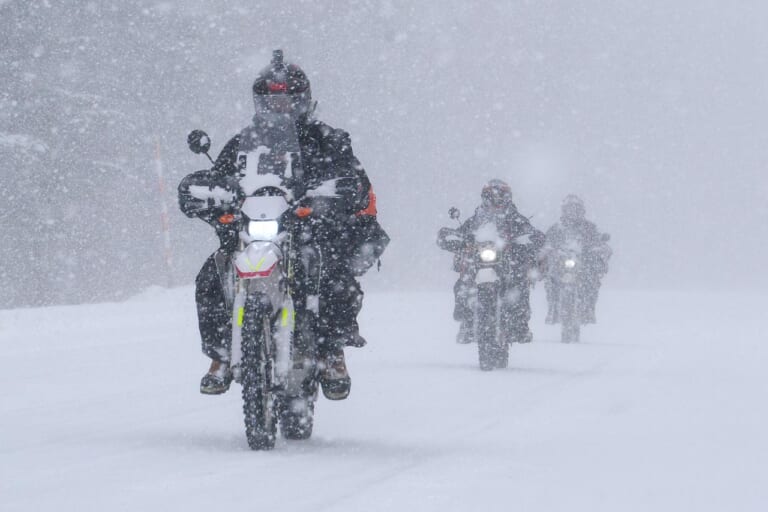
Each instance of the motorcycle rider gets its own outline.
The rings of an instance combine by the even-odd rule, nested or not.
[[[454,252],[454,270],[461,274],[454,286],[455,304],[454,319],[461,322],[457,339],[457,343],[470,343],[474,341],[474,317],[473,302],[477,295],[468,259],[461,253],[466,241],[484,225],[493,224],[509,251],[509,282],[513,287],[509,296],[512,300],[506,303],[502,312],[502,318],[508,318],[512,325],[508,331],[511,336],[510,342],[528,343],[533,339],[528,324],[530,317],[530,295],[531,279],[530,272],[536,267],[537,255],[544,242],[544,234],[533,226],[528,218],[519,213],[512,199],[511,189],[507,183],[499,179],[493,179],[484,186],[481,192],[481,204],[469,218],[452,234],[445,236],[442,230],[438,237],[438,244],[442,249]]]
[[[546,241],[541,260],[545,267],[542,272],[545,277],[545,287],[548,304],[548,312],[545,320],[547,324],[558,323],[557,300],[559,293],[558,283],[547,271],[546,266],[547,256],[554,251],[575,240],[580,244],[584,261],[584,271],[582,277],[583,308],[581,312],[581,322],[586,323],[596,323],[595,309],[602,277],[607,273],[609,259],[612,252],[607,243],[608,235],[601,235],[595,224],[585,218],[586,210],[583,200],[575,194],[568,194],[562,202],[560,222],[553,225],[546,233]]]
[[[238,232],[215,220],[239,200],[239,182],[252,174],[276,174],[290,191],[303,213],[293,219],[302,225],[300,244],[314,244],[322,249],[323,259],[319,291],[302,290],[302,282],[293,285],[307,304],[312,293],[320,297],[316,306],[319,320],[317,339],[321,386],[326,397],[335,400],[347,398],[351,383],[344,357],[344,346],[365,346],[356,318],[361,308],[363,293],[356,278],[366,272],[380,256],[390,239],[377,222],[375,198],[368,177],[352,150],[349,134],[314,119],[310,83],[302,68],[284,61],[282,50],[275,50],[270,64],[257,75],[252,88],[255,111],[252,123],[227,142],[210,170],[199,171],[186,177],[179,186],[179,200],[182,211],[190,217],[199,217],[215,226],[221,246],[207,259],[196,278],[196,301],[203,353],[213,360],[199,388],[203,394],[220,394],[228,391],[232,378],[230,369],[231,311],[227,308],[216,260],[231,253],[238,245]]]

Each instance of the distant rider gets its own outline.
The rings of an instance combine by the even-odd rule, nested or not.
[[[595,224],[585,218],[586,209],[583,200],[575,194],[569,194],[562,201],[560,222],[552,226],[546,233],[546,243],[542,253],[544,262],[557,250],[576,243],[583,254],[584,270],[582,277],[583,308],[581,312],[581,322],[586,323],[596,323],[595,309],[602,277],[608,272],[608,261],[612,253],[607,243],[607,235],[601,235]],[[559,294],[558,281],[552,277],[545,267],[544,274],[548,308],[546,323],[551,324],[559,322],[557,307]]]
[[[461,322],[457,343],[470,343],[474,341],[474,308],[477,292],[474,282],[474,270],[471,263],[471,258],[465,257],[468,242],[481,227],[492,225],[506,246],[508,276],[506,282],[508,299],[502,306],[501,318],[510,322],[510,329],[506,330],[511,336],[508,342],[526,343],[531,341],[532,335],[528,325],[530,318],[530,300],[531,272],[535,269],[538,253],[544,242],[544,233],[533,227],[528,218],[519,213],[513,201],[510,186],[502,180],[493,179],[484,186],[481,193],[481,204],[472,215],[453,233],[441,231],[437,242],[441,248],[455,253],[453,269],[461,273],[454,287],[455,300],[454,319]]]

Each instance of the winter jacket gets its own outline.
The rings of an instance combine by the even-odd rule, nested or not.
[[[549,228],[546,234],[546,242],[542,252],[544,258],[556,250],[562,248],[571,240],[577,240],[580,245],[583,256],[588,267],[597,274],[603,274],[607,272],[608,261],[612,253],[611,249],[603,239],[595,224],[585,219],[563,220]]]
[[[183,180],[179,187],[180,207],[189,216],[198,216],[215,226],[223,249],[234,250],[238,239],[233,230],[214,221],[219,214],[238,198],[238,191],[231,185],[253,168],[259,174],[269,173],[279,175],[297,203],[312,208],[313,214],[306,222],[311,222],[315,241],[327,245],[335,256],[334,261],[342,267],[354,260],[358,265],[351,270],[359,276],[381,255],[389,239],[376,220],[375,214],[354,215],[359,212],[370,212],[369,203],[372,194],[370,182],[362,166],[353,153],[348,133],[315,120],[305,118],[296,124],[295,136],[299,147],[286,145],[284,154],[273,151],[266,155],[258,149],[261,143],[277,148],[282,142],[266,140],[258,120],[228,141],[209,171],[194,173]],[[210,210],[201,212],[187,206],[191,203],[188,192],[190,181],[207,179],[212,193],[216,192],[219,200],[206,198]],[[360,252],[368,254],[369,258],[354,258]],[[369,265],[364,270],[359,265]]]
[[[456,230],[449,234],[442,231],[437,241],[441,248],[457,253],[454,262],[454,270],[463,272],[466,262],[465,255],[460,252],[455,240],[459,239],[463,241],[462,246],[474,237],[483,226],[493,224],[498,235],[505,244],[506,252],[513,271],[520,273],[525,273],[535,265],[537,255],[544,243],[544,234],[533,226],[527,218],[518,212],[515,206],[512,205],[508,208],[499,212],[481,207]]]

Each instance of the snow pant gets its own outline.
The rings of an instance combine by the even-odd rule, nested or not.
[[[318,288],[318,318],[317,349],[319,354],[337,353],[347,342],[358,335],[359,327],[356,318],[362,306],[363,293],[359,284],[352,273],[341,268],[336,268],[322,276]],[[232,313],[227,304],[213,253],[206,261],[196,277],[196,298],[199,329],[201,337],[203,353],[210,358],[222,362],[229,362],[231,350]],[[302,291],[302,283],[297,283],[296,288]],[[301,309],[297,305],[297,314],[301,314]],[[298,293],[306,298],[307,294]]]
[[[590,318],[594,321],[595,314],[600,285],[600,281],[599,278],[594,278],[585,280],[583,289],[584,297],[584,312],[585,318]]]
[[[499,310],[501,323],[505,327],[504,331],[508,337],[508,342],[518,341],[527,339],[530,333],[529,324],[531,315],[530,302],[530,285],[527,279],[522,278],[502,283],[503,289],[500,295],[501,299],[501,306]],[[462,276],[457,281],[454,286],[455,302],[454,319],[466,324],[466,328],[473,329],[477,304],[477,286],[471,278]]]
[[[196,277],[196,288],[195,295],[197,306],[198,324],[201,337],[203,353],[211,359],[222,362],[229,362],[231,349],[231,328],[232,312],[226,303],[224,292],[215,260],[216,252],[207,259]]]
[[[320,356],[336,353],[360,334],[357,320],[357,316],[362,307],[363,293],[359,284],[351,272],[336,270],[334,274],[322,280],[320,290],[317,348]]]
[[[467,277],[460,275],[454,286],[455,305],[453,314],[454,320],[462,322],[473,322],[474,313],[474,305],[476,301],[476,288],[474,282]]]

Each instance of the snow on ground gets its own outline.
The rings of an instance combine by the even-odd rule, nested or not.
[[[445,292],[368,294],[361,319],[369,347],[347,351],[354,388],[345,402],[318,401],[315,433],[310,441],[279,441],[273,452],[250,452],[243,431],[238,386],[222,397],[200,396],[197,384],[208,364],[199,351],[192,289],[151,290],[124,303],[0,311],[0,511],[25,510],[206,510],[359,511],[420,511],[511,510],[534,511],[763,510],[768,500],[766,481],[766,349],[763,323],[766,295],[605,291],[598,309],[599,324],[585,328],[581,345],[561,345],[557,328],[543,325],[543,290],[534,292],[533,344],[513,347],[510,369],[488,373],[479,372],[475,346],[455,345],[450,282]]]

